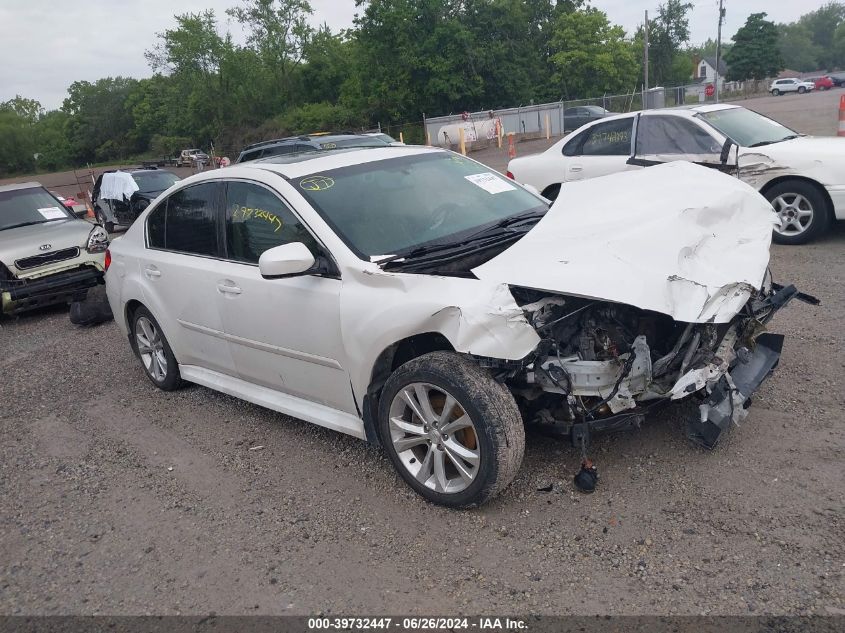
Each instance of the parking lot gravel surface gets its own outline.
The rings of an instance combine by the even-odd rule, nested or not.
[[[682,422],[695,408],[669,408],[638,431],[596,438],[592,453],[602,477],[595,495],[583,496],[571,484],[580,454],[565,441],[528,433],[525,460],[513,485],[485,507],[455,512],[428,504],[406,487],[381,451],[358,441],[194,385],[169,394],[154,389],[113,322],[85,330],[71,325],[63,307],[0,321],[0,614],[481,614],[845,614],[845,537],[843,463],[845,428],[844,332],[845,226],[841,222],[831,233],[807,247],[772,247],[774,276],[822,299],[820,307],[794,302],[777,315],[770,328],[787,336],[780,367],[755,397],[749,418],[710,453],[686,442]]]

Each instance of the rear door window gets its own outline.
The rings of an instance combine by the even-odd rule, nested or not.
[[[220,184],[212,182],[195,185],[177,191],[155,209],[148,218],[147,235],[149,247],[194,255],[215,256],[219,254],[217,214]]]
[[[569,156],[629,156],[631,152],[631,140],[633,124],[633,116],[620,119],[599,123],[582,132],[572,142],[565,144],[563,154]]]

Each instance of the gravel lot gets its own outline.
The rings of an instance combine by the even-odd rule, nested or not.
[[[603,477],[596,495],[580,496],[571,483],[579,455],[565,442],[528,434],[525,463],[512,487],[483,509],[457,513],[426,504],[403,484],[382,453],[366,444],[196,386],[170,394],[154,390],[113,322],[88,330],[72,327],[63,308],[0,321],[0,613],[7,614],[283,614],[349,613],[736,614],[845,614],[843,483],[845,403],[843,342],[845,224],[841,223],[827,237],[806,247],[773,247],[774,276],[822,299],[821,307],[795,302],[776,316],[771,329],[788,335],[779,370],[759,391],[749,419],[712,453],[693,448],[682,436],[683,409],[669,409],[638,432],[597,438],[593,453]]]

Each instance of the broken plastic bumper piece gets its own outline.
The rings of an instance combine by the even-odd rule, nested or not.
[[[691,440],[709,449],[714,448],[724,433],[729,430],[731,423],[738,424],[747,416],[747,409],[750,404],[750,397],[777,366],[781,354],[784,337],[778,334],[763,333],[756,338],[754,350],[747,353],[739,353],[732,369],[720,378],[700,408],[700,419],[690,421],[688,428],[688,435]]]

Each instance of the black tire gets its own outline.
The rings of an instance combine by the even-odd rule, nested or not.
[[[514,398],[507,388],[493,379],[489,372],[467,358],[456,353],[437,351],[415,358],[396,369],[385,384],[379,403],[379,430],[383,445],[394,466],[409,486],[426,499],[434,503],[455,508],[466,508],[483,504],[507,487],[515,476],[522,461],[525,445],[524,425]],[[458,493],[438,492],[416,479],[401,460],[392,439],[389,419],[391,406],[400,391],[414,383],[426,383],[447,391],[472,421],[475,441],[479,453],[477,470],[471,483]],[[436,451],[436,447],[430,446],[428,451]]]
[[[542,196],[552,201],[556,200],[559,194],[561,188],[561,184],[557,183],[549,186],[541,193]]]
[[[144,306],[140,306],[135,309],[130,318],[130,338],[133,350],[141,362],[145,373],[153,384],[164,391],[174,391],[184,385],[179,372],[178,363],[166,338],[158,323],[150,312]],[[146,365],[139,348],[137,334],[138,324],[141,319],[147,319],[155,328],[160,336],[165,363],[164,377],[157,378],[152,370]]]
[[[777,89],[773,89],[771,92],[773,96],[778,96],[780,95],[780,91]]]
[[[798,89],[798,93],[800,94],[804,94],[806,92],[806,88],[805,88],[802,86],[801,85]]]
[[[812,208],[812,215],[807,225],[800,233],[786,234],[773,230],[773,241],[778,244],[791,245],[796,245],[808,243],[820,235],[827,229],[832,215],[827,199],[818,187],[808,182],[800,180],[790,180],[779,183],[765,192],[765,197],[774,205],[776,200],[781,197],[788,201],[792,197],[797,195],[805,198]]]

